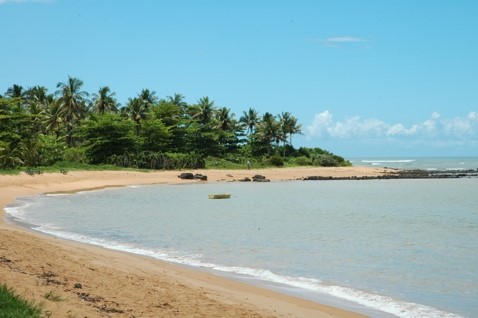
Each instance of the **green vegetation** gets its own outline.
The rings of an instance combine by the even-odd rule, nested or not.
[[[38,318],[42,317],[42,309],[41,305],[38,305],[31,301],[28,301],[19,296],[10,288],[9,288],[4,284],[0,286],[0,316],[6,318]]]
[[[61,296],[57,294],[52,290],[48,292],[44,295],[44,298],[54,302],[60,302],[64,301],[64,300]]]
[[[219,168],[223,167],[246,168],[246,163],[251,162],[253,167],[310,165],[321,166],[342,166],[351,164],[342,158],[319,148],[303,148],[295,149],[292,145],[293,136],[301,133],[301,126],[291,113],[286,112],[276,115],[267,112],[261,116],[253,107],[243,112],[238,120],[228,107],[217,107],[208,96],[201,98],[194,104],[187,104],[181,94],[159,99],[154,91],[144,89],[122,107],[108,86],[100,87],[97,93],[90,94],[82,90],[83,81],[69,76],[67,81],[58,83],[56,92],[50,94],[44,86],[36,86],[26,89],[19,85],[12,85],[0,98],[0,171],[18,171],[26,169],[33,173],[40,171],[66,171],[82,167],[88,169],[95,167],[111,169],[123,168],[150,169]]]

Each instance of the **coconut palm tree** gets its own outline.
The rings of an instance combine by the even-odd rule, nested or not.
[[[223,131],[232,131],[235,127],[235,123],[234,114],[230,114],[230,109],[225,107],[221,107],[223,108],[218,109],[216,113],[215,114],[215,118],[216,124],[214,128]]]
[[[132,120],[135,124],[135,131],[136,135],[139,135],[141,130],[141,121],[146,119],[148,112],[148,108],[144,101],[137,97],[135,98],[130,98],[126,106],[122,111],[126,117]]]
[[[297,118],[292,115],[291,113],[287,112],[282,112],[279,116],[279,120],[282,132],[287,136],[289,137],[289,143],[292,147],[292,135],[295,134],[301,134],[301,125],[297,123]]]
[[[6,92],[4,94],[5,97],[10,98],[24,98],[25,94],[25,91],[24,91],[22,86],[21,85],[13,84],[12,87],[8,88]]]
[[[42,123],[42,118],[43,114],[49,103],[53,100],[53,96],[48,94],[47,88],[43,86],[35,86],[26,90],[24,94],[25,98],[25,104],[31,116],[32,123],[33,129],[36,133],[45,132]]]
[[[263,115],[262,120],[258,126],[258,131],[259,138],[264,147],[267,147],[267,152],[269,155],[272,148],[271,143],[275,143],[277,147],[281,141],[285,138],[280,128],[279,122],[276,119],[271,113],[267,112]]]
[[[244,111],[243,112],[243,116],[240,117],[239,121],[244,124],[247,128],[247,132],[246,130],[247,135],[250,135],[254,133],[255,129],[259,122],[259,116],[258,112],[254,109],[253,108],[249,108],[248,112]]]
[[[20,158],[20,154],[18,148],[16,148],[10,144],[7,144],[1,147],[0,148],[0,167],[3,168],[13,168],[22,165],[23,163],[22,159]]]
[[[155,91],[151,91],[148,89],[144,89],[138,94],[138,98],[141,102],[146,111],[148,111],[150,107],[158,101],[158,98],[156,97],[156,93]]]
[[[213,117],[215,109],[214,106],[214,101],[210,101],[208,96],[199,99],[198,103],[193,108],[193,112],[192,117],[197,120],[200,124],[205,125],[209,124]]]
[[[167,101],[185,111],[188,105],[184,100],[185,99],[184,95],[176,93],[174,96],[169,96],[167,97]]]
[[[111,112],[116,113],[119,105],[115,98],[116,92],[111,92],[109,86],[104,86],[99,88],[98,94],[93,94],[92,103],[92,111],[100,114],[104,114],[106,112]]]
[[[63,125],[62,111],[61,110],[60,103],[57,101],[51,101],[48,105],[43,112],[42,116],[43,124],[46,130],[50,132],[55,134],[56,138],[59,138],[61,134],[61,130]]]
[[[80,79],[69,76],[66,83],[59,82],[57,85],[58,90],[55,92],[59,96],[58,101],[62,116],[67,129],[67,142],[70,146],[74,146],[74,141],[73,134],[77,124],[81,119],[85,117],[87,110],[88,96],[90,95],[85,91],[81,90],[83,83]]]

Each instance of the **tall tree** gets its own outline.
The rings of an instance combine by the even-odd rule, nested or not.
[[[74,146],[74,136],[73,138],[74,131],[79,121],[80,120],[85,117],[87,110],[87,104],[89,95],[86,91],[82,91],[83,82],[80,79],[68,76],[68,81],[64,83],[60,82],[56,85],[58,89],[55,93],[59,96],[58,100],[60,109],[67,131],[67,142],[69,146]]]
[[[43,119],[43,125],[46,131],[50,133],[54,133],[57,139],[60,137],[63,125],[63,121],[61,109],[59,101],[51,101],[48,105],[43,112],[42,121]]]
[[[292,145],[292,135],[301,133],[301,125],[297,123],[297,118],[292,115],[291,113],[287,112],[282,112],[279,116],[279,118],[280,128],[283,134],[284,135],[289,137],[289,143],[291,147]],[[285,148],[286,150],[285,144],[287,141],[286,137],[283,141],[284,143],[284,158],[285,156]]]
[[[108,86],[100,87],[98,93],[93,94],[92,103],[93,108],[92,111],[100,114],[104,114],[106,112],[113,112],[113,113],[117,112],[117,108],[118,104],[115,97],[116,93],[111,91]]]
[[[143,105],[142,107],[144,107],[146,111],[150,111],[149,110],[153,104],[154,105],[158,100],[157,96],[156,98],[156,93],[155,91],[151,91],[148,89],[144,89],[138,94],[138,98]]]
[[[230,112],[230,109],[226,107],[222,107],[216,111],[214,120],[215,124],[214,128],[219,135],[219,142],[222,149],[219,149],[224,153],[233,150],[239,142],[237,137],[240,129],[234,114]]]
[[[192,117],[197,120],[200,124],[205,125],[209,124],[213,117],[215,109],[214,105],[214,101],[210,101],[208,96],[199,99],[198,103],[193,108],[193,112]]]
[[[8,88],[4,95],[5,97],[10,98],[24,98],[25,92],[22,86],[21,85],[13,84],[12,87]]]
[[[259,116],[258,112],[254,109],[253,108],[249,108],[248,112],[244,111],[243,112],[243,116],[240,117],[240,122],[244,124],[247,128],[247,129],[246,133],[249,135],[254,133],[255,129],[259,122]]]
[[[185,101],[184,99],[185,99],[184,95],[177,93],[175,93],[174,96],[169,96],[167,99],[167,101],[174,105],[178,107],[184,112],[186,109],[188,105]]]
[[[126,106],[123,111],[125,115],[135,123],[135,131],[136,135],[139,135],[141,130],[141,121],[147,118],[148,110],[149,110],[146,104],[140,98],[136,97],[137,98],[130,98]]]
[[[25,102],[29,110],[31,117],[33,125],[32,129],[34,133],[47,133],[43,124],[43,117],[46,110],[53,101],[54,99],[52,95],[48,93],[47,87],[41,86],[35,86],[26,90],[25,95]]]
[[[79,133],[85,141],[86,154],[89,161],[94,164],[107,163],[109,158],[114,155],[121,155],[130,152],[134,152],[137,144],[137,138],[134,133],[133,124],[129,121],[123,119],[117,114],[107,113],[102,115],[95,114],[82,122],[83,123],[79,130]]]
[[[275,116],[268,112],[266,112],[263,116],[262,120],[258,128],[258,133],[260,142],[262,145],[262,147],[266,147],[268,156],[270,155],[272,148],[273,150],[272,143],[274,143],[276,148],[278,147],[279,143],[285,139],[284,135],[280,128],[280,124],[277,120]]]

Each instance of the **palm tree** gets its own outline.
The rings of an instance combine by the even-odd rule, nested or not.
[[[283,112],[281,113],[283,114],[279,115],[279,120],[281,128],[281,129],[286,136],[288,135],[289,137],[289,143],[292,147],[292,135],[295,134],[300,134],[301,132],[301,125],[297,123],[297,118],[292,115],[291,113],[287,112]]]
[[[138,95],[138,99],[143,103],[143,107],[148,111],[150,107],[158,101],[158,99],[155,95],[156,93],[155,91],[151,91],[148,89],[143,89]]]
[[[237,134],[239,130],[237,122],[233,113],[230,113],[230,109],[226,107],[222,107],[215,112],[214,120],[215,124],[214,129],[218,131],[220,144],[222,147],[222,151],[225,152],[232,149],[238,143]]]
[[[146,118],[148,113],[148,109],[145,103],[138,97],[136,98],[130,98],[126,106],[122,112],[129,118],[134,121],[135,125],[135,131],[136,135],[139,135],[141,130],[141,121],[145,119]]]
[[[42,86],[35,86],[26,90],[24,94],[26,99],[29,104],[37,103],[38,104],[44,104],[47,102],[48,98],[48,90],[46,87]]]
[[[198,104],[194,106],[192,118],[193,116],[193,118],[198,120],[202,125],[206,125],[210,122],[213,117],[214,112],[215,110],[214,105],[214,101],[210,101],[208,96],[199,99]]]
[[[53,100],[53,96],[47,93],[47,88],[43,86],[35,86],[26,90],[25,94],[25,101],[26,105],[29,109],[35,133],[44,132],[42,125],[42,117],[45,111],[49,104]]]
[[[270,153],[271,147],[271,143],[275,143],[277,148],[280,141],[283,141],[284,137],[283,133],[281,131],[279,123],[274,116],[270,112],[266,112],[263,116],[262,120],[258,126],[258,131],[259,137],[261,141],[267,148],[268,155]]]
[[[104,114],[106,112],[117,112],[117,108],[118,104],[115,98],[115,92],[110,92],[110,88],[108,86],[104,86],[99,88],[98,94],[93,94],[92,103],[93,109],[91,110],[100,114]]]
[[[50,103],[43,112],[43,125],[47,131],[54,133],[57,138],[60,138],[61,130],[63,122],[62,114],[60,104],[58,101],[54,101]]]
[[[5,146],[1,147],[0,148],[0,167],[3,168],[13,168],[23,164],[23,162],[20,156],[19,150],[10,144],[6,144]]]
[[[234,114],[230,114],[230,109],[229,109],[225,107],[218,109],[216,113],[215,114],[216,126],[213,128],[218,129],[224,131],[229,131],[233,130],[235,125]]]
[[[257,125],[259,122],[259,116],[258,112],[254,109],[253,108],[249,108],[248,112],[244,111],[243,112],[243,116],[240,117],[239,121],[244,124],[247,128],[247,129],[246,133],[249,135],[253,134]]]
[[[87,110],[86,106],[88,101],[89,94],[81,89],[84,83],[79,79],[69,76],[66,83],[59,82],[57,85],[58,90],[55,92],[59,97],[58,101],[61,111],[61,113],[67,128],[67,141],[70,146],[74,146],[74,140],[73,135],[75,127],[80,120],[85,117]]]
[[[25,94],[25,93],[22,86],[21,85],[13,84],[13,86],[7,89],[7,90],[4,95],[5,97],[12,98],[23,98]]]
[[[167,99],[167,101],[185,111],[188,105],[184,100],[184,95],[176,93],[175,92],[174,96],[169,96]]]

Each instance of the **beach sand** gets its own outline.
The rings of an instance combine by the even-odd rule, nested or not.
[[[44,309],[54,317],[251,317],[365,317],[352,312],[285,295],[199,270],[149,258],[55,238],[28,230],[6,221],[3,208],[0,212],[0,284],[5,283],[23,297],[44,304]],[[59,173],[48,173],[31,176],[23,173],[16,176],[0,175],[0,206],[3,207],[14,202],[17,197],[33,196],[41,193],[66,192],[139,184],[161,184],[203,182],[194,180],[182,180],[177,177],[182,172],[191,172],[207,175],[209,182],[226,182],[261,174],[273,182],[299,179],[308,176],[374,176],[384,174],[385,170],[381,168],[344,167],[340,168],[299,168],[248,170],[205,170],[142,172],[118,171],[94,171]],[[48,293],[60,299],[50,300],[43,297]]]

